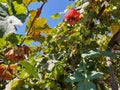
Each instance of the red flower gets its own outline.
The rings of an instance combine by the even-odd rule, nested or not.
[[[64,19],[65,17],[65,21],[66,21],[71,25],[75,25],[80,19],[80,12],[76,11],[78,10],[73,9],[69,10],[67,14],[66,13]]]

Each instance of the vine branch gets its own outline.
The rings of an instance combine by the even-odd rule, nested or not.
[[[34,22],[36,19],[37,18],[40,16],[42,9],[45,4],[47,1],[47,0],[46,1],[45,3],[44,1],[42,5],[40,5],[42,6],[38,8],[35,16],[33,20],[30,25],[30,27],[29,27],[27,32],[26,35],[27,36],[28,36],[30,32],[32,27],[33,27]],[[25,38],[21,41],[20,46],[22,46],[22,45],[26,39],[27,38]]]

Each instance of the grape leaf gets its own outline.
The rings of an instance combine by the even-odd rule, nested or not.
[[[25,14],[26,12],[26,7],[21,4],[19,4],[15,1],[11,2],[13,3],[14,9],[15,10],[17,15],[20,14]]]
[[[15,1],[19,4],[23,3],[22,2],[22,0],[13,0],[11,1]]]
[[[52,19],[58,19],[60,16],[60,14],[58,13],[55,14],[50,16]]]
[[[33,28],[36,29],[37,29],[44,26],[45,25],[47,20],[45,19],[47,18],[36,18],[35,22],[34,20]]]
[[[30,75],[37,78],[38,76],[37,68],[34,67],[36,66],[31,65],[29,62],[25,61],[21,61],[20,64],[24,67],[26,72]]]
[[[0,0],[0,2],[7,3],[7,0]]]
[[[8,17],[7,6],[6,5],[0,2],[0,20],[3,20],[7,15]]]

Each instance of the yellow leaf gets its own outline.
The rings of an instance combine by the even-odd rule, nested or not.
[[[44,26],[44,27],[41,28],[40,31],[45,34],[49,34],[51,29],[46,23]]]
[[[30,37],[34,39],[40,37],[41,36],[40,33],[41,33],[40,30],[35,30],[30,33]]]
[[[36,2],[38,0],[22,0],[23,4],[27,5],[26,6],[30,4],[32,2]]]
[[[40,30],[34,30],[34,36],[40,36],[40,32],[41,34]]]
[[[27,22],[27,26],[26,24],[27,28],[29,28],[36,14],[36,10],[32,10],[30,11],[29,12],[30,16]]]
[[[30,17],[35,17],[37,11],[35,10],[31,10],[30,12],[29,10]]]
[[[115,23],[112,23],[110,27],[109,26],[109,30],[112,32],[112,36],[114,36],[120,29],[120,25]]]
[[[33,25],[33,29],[38,29],[44,26],[45,25],[47,20],[45,19],[47,18],[36,18],[36,20],[35,20]]]

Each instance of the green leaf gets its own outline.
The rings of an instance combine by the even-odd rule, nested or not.
[[[89,80],[92,80],[98,78],[104,74],[101,72],[92,71],[92,72],[88,77]]]
[[[20,61],[19,63],[24,67],[26,72],[31,76],[36,77],[34,78],[38,78],[38,75],[37,68],[29,63],[30,62],[24,61]]]
[[[77,90],[96,90],[96,87],[94,83],[90,82],[79,82],[78,85]]]
[[[0,47],[2,47],[6,45],[6,43],[5,38],[0,38]],[[0,33],[1,35],[1,31]]]
[[[20,72],[19,77],[19,78],[24,79],[28,77],[30,75],[24,70]]]
[[[61,62],[58,62],[54,61],[53,64],[54,64],[53,68],[51,68],[53,72],[52,71],[53,75],[54,78],[58,78],[62,75],[63,75],[64,70]],[[50,69],[50,62],[48,62],[49,66],[48,69]]]
[[[8,37],[6,37],[6,40],[12,43],[13,44],[18,44],[20,42],[21,36],[17,34],[11,33],[13,34],[8,35]]]
[[[55,14],[50,16],[52,19],[56,19],[60,18],[60,14],[58,13]]]
[[[0,0],[0,2],[5,3],[7,3],[7,0]]]
[[[71,37],[76,37],[80,36],[80,32],[76,32],[72,34]]]
[[[78,78],[74,77],[75,76],[71,76],[64,81],[69,82],[78,82],[82,79]]]
[[[104,56],[107,56],[112,58],[116,58],[116,55],[109,51],[103,51],[100,53]]]
[[[73,6],[75,4],[70,4],[72,5],[68,5],[67,8],[66,6],[67,10],[70,10]]]
[[[9,86],[10,90],[22,90],[20,89],[24,90],[23,85],[26,83],[22,80],[16,79],[18,80],[13,80],[11,84],[11,86],[10,88]]]
[[[80,82],[84,80],[85,78],[82,74],[81,70],[76,70],[73,74],[73,75],[69,77],[64,81],[69,82]]]
[[[19,14],[21,15],[14,15],[23,22],[25,22],[25,20],[28,15],[24,14]]]
[[[100,53],[92,50],[87,53],[83,53],[81,56],[84,58],[89,57],[95,57],[100,54]]]
[[[84,87],[84,83],[80,82],[79,82],[77,86],[77,90],[85,90]]]
[[[22,0],[13,0],[11,1],[15,1],[19,4],[22,4]]]
[[[2,38],[4,36],[5,32],[4,33],[3,29],[0,29],[0,38]]]
[[[3,20],[7,15],[8,17],[8,10],[7,12],[8,7],[4,4],[0,2],[0,20]]]
[[[43,36],[39,36],[41,37],[36,37],[34,40],[39,42],[42,43],[45,41],[45,37]]]
[[[31,85],[29,85],[29,83],[26,82],[24,79],[14,79],[14,80],[12,80],[12,82],[10,82],[10,85],[8,85],[8,87],[6,89],[7,90],[9,88],[9,90],[31,90]],[[10,86],[11,85],[11,86]]]
[[[85,89],[83,90],[96,90],[96,87],[94,83],[90,82],[86,83],[85,84]]]
[[[25,44],[29,45],[34,41],[30,39],[26,39],[25,42]]]
[[[45,24],[43,27],[39,28],[40,32],[45,34],[49,34],[51,30],[51,28],[47,25],[49,24]]]
[[[13,3],[14,9],[15,10],[17,15],[21,14],[25,14],[27,9],[26,8],[26,7],[21,4],[19,4],[15,1],[11,2]]]

